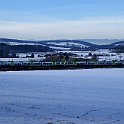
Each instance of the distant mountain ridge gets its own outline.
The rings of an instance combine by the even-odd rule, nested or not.
[[[122,45],[124,45],[124,41],[118,41],[110,44],[100,45],[93,43],[81,40],[47,40],[37,41],[33,40],[35,41],[25,40],[12,39],[4,38],[0,38],[0,43],[7,43],[7,44],[11,43],[9,44],[14,43],[18,43],[18,44],[22,43],[29,44],[33,43],[35,46],[35,44],[48,46],[49,47],[62,47],[67,48],[77,46],[77,47],[81,46],[86,47],[100,49],[110,49],[117,46]]]
[[[112,45],[124,45],[124,41],[120,41],[118,42],[112,43]]]

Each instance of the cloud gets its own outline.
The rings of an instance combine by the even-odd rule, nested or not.
[[[73,20],[53,21],[37,23],[25,22],[26,23],[22,22],[0,21],[0,37],[14,38],[23,39],[34,39],[38,40],[52,39],[73,39],[100,38],[118,38],[123,39],[124,37],[124,17],[109,17],[111,18],[105,17],[100,17],[98,18],[90,18],[79,20]]]

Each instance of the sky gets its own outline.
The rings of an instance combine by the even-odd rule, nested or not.
[[[124,0],[0,0],[0,37],[22,39],[35,40],[62,39],[107,39],[105,38],[112,39],[124,39]]]

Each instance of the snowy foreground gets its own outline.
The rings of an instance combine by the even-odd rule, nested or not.
[[[0,124],[124,124],[124,69],[89,69],[85,70],[68,70],[32,71],[8,72],[0,72]]]

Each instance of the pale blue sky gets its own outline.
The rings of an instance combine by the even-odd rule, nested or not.
[[[94,38],[123,38],[124,34],[123,35],[124,29],[124,0],[0,0],[0,37],[18,38],[21,39],[73,39]]]

